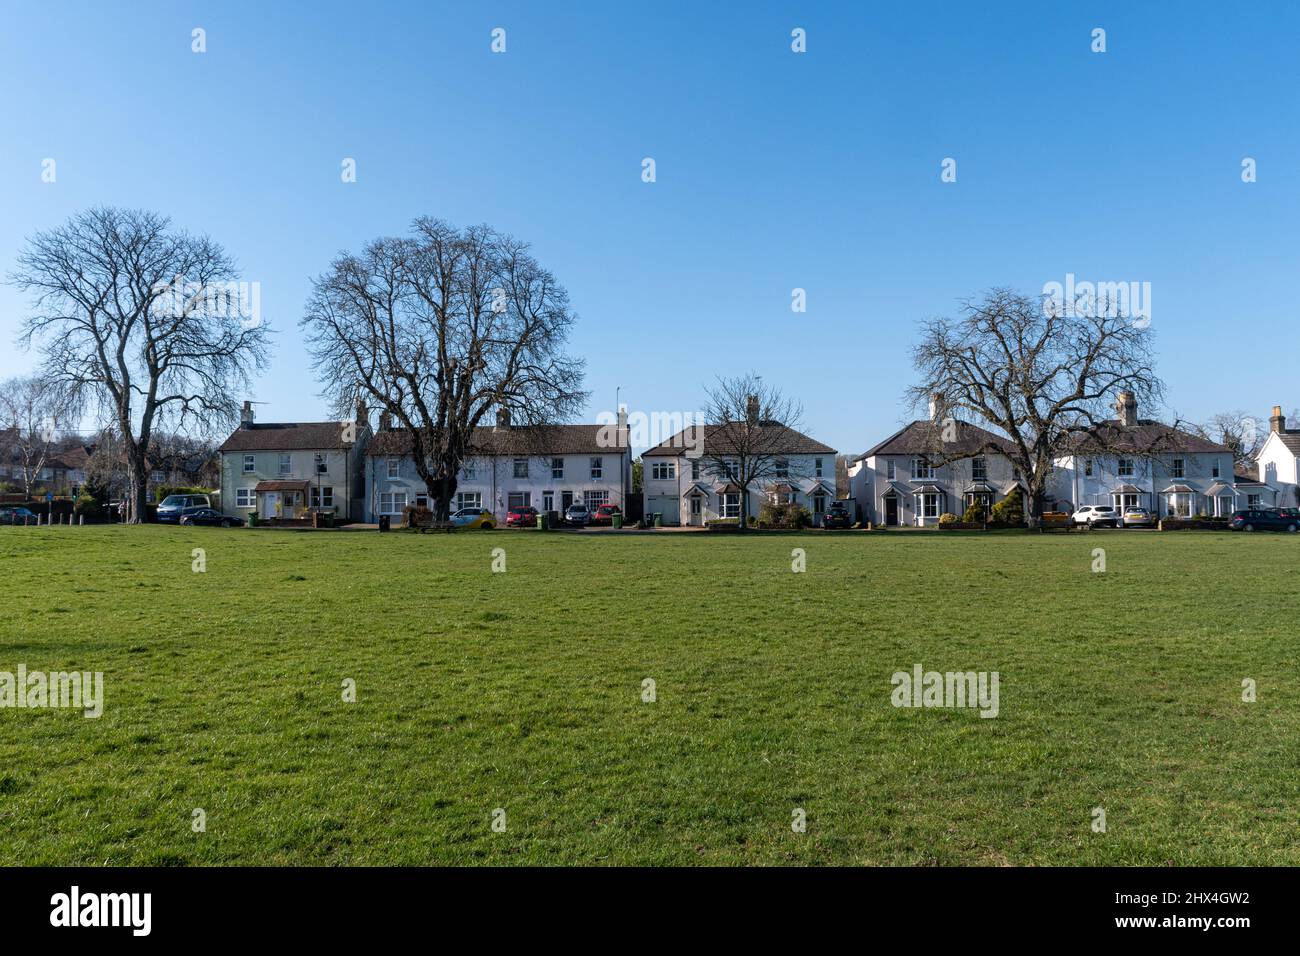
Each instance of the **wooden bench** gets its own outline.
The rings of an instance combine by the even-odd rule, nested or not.
[[[405,516],[405,526],[407,531],[432,532],[451,532],[457,529],[450,521],[439,521],[435,519],[434,514],[431,509],[411,506],[406,509]]]
[[[1041,516],[1039,528],[1040,532],[1058,531],[1067,532],[1072,532],[1076,528],[1070,514],[1062,512],[1046,512]]]

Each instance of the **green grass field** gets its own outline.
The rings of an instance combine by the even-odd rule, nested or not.
[[[1300,539],[1279,535],[1104,533],[1085,535],[582,535],[502,532],[431,535],[58,527],[0,529],[0,669],[104,671],[106,704],[100,720],[67,710],[0,709],[0,864],[1300,864],[1300,662],[1296,586]],[[1000,672],[1000,716],[982,720],[974,710],[894,709],[890,676],[919,662],[928,669]],[[807,572],[791,573],[791,548],[806,549]],[[1092,573],[1092,548],[1106,548],[1107,572]],[[1242,679],[1257,680],[1258,701],[1242,702]],[[491,573],[495,547],[506,549],[506,573]],[[1106,810],[1106,833],[1092,832],[1093,807]],[[191,570],[194,547],[206,549],[206,573]],[[806,810],[807,832],[791,831],[793,809]],[[642,702],[643,679],[655,680],[657,701]],[[206,832],[192,832],[194,809],[206,812]],[[506,810],[504,833],[491,828],[495,808]],[[342,700],[347,678],[356,680],[357,702]]]

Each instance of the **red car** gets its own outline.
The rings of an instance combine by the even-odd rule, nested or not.
[[[613,516],[622,514],[619,506],[608,504],[603,504],[598,507],[594,513],[591,520],[591,525],[612,525]]]
[[[538,513],[536,509],[530,506],[514,507],[509,509],[506,522],[506,527],[528,527],[535,526]]]

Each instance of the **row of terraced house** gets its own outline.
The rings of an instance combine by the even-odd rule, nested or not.
[[[768,445],[764,453],[777,456],[764,479],[742,489],[725,448],[725,432],[708,425],[682,432],[641,454],[643,511],[662,515],[663,524],[691,526],[740,516],[744,494],[747,514],[756,515],[764,502],[805,505],[816,524],[834,501],[847,499],[856,519],[878,525],[934,525],[946,513],[961,515],[975,503],[986,508],[1025,488],[1006,439],[970,423],[944,419],[953,429],[937,455],[933,439],[941,417],[933,407],[929,418],[911,422],[848,463],[848,487],[836,487],[836,450],[795,429],[779,426],[780,447]],[[1297,505],[1300,474],[1300,430],[1289,430],[1279,407],[1275,407],[1269,434],[1250,470],[1235,469],[1231,449],[1192,433],[1139,416],[1135,396],[1125,391],[1116,398],[1116,417],[1055,461],[1045,504],[1050,510],[1071,511],[1085,503],[1147,508],[1159,517],[1204,515],[1223,517],[1240,508]],[[219,447],[222,511],[242,517],[252,511],[265,520],[306,518],[312,511],[327,511],[346,521],[375,522],[382,516],[402,517],[407,506],[432,504],[410,452],[410,436],[383,413],[374,430],[364,406],[350,422],[255,423],[251,404],[245,402],[240,427]],[[475,428],[460,474],[453,508],[485,508],[502,521],[513,506],[561,512],[571,504],[627,506],[633,492],[632,453],[624,432],[594,423],[520,427],[502,410],[492,425]]]

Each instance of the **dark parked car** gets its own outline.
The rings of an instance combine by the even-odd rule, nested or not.
[[[612,525],[613,521],[613,516],[622,514],[620,507],[616,505],[608,504],[603,504],[598,507],[591,519],[591,524],[596,525]]]
[[[179,494],[167,496],[157,507],[157,520],[161,523],[179,522],[181,518],[200,510],[211,510],[211,501],[207,495]]]
[[[852,526],[852,518],[848,510],[844,505],[832,504],[828,510],[823,514],[822,526],[827,529],[841,528],[846,529]]]
[[[564,512],[564,520],[566,524],[583,527],[589,524],[591,520],[591,514],[585,505],[579,504],[573,504]]]
[[[537,510],[530,506],[510,508],[507,515],[506,527],[535,527],[538,514]]]
[[[225,515],[211,508],[199,508],[190,511],[180,517],[179,524],[186,526],[195,525],[224,527],[228,528],[238,526],[243,523],[237,518]]]
[[[1290,515],[1278,510],[1260,508],[1258,509],[1245,509],[1234,511],[1231,516],[1228,525],[1231,530],[1253,531],[1260,530],[1280,530],[1294,533],[1300,525],[1300,518]]]
[[[29,520],[34,522],[37,516],[27,508],[19,506],[17,507],[10,507],[0,508],[0,524],[26,524]]]

